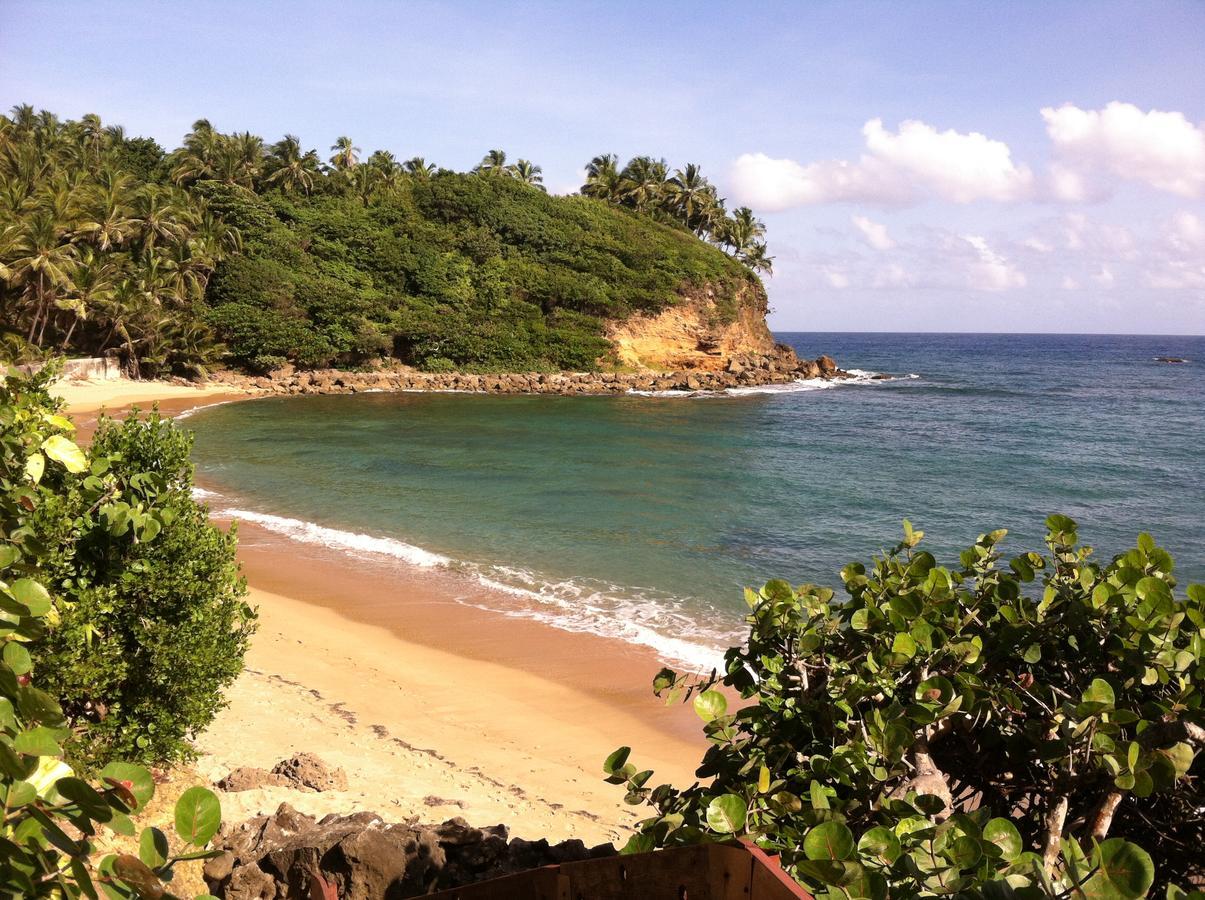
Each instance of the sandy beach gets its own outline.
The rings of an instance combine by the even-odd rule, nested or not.
[[[566,633],[540,623],[481,609],[473,603],[473,587],[445,572],[373,565],[322,547],[303,545],[243,522],[239,527],[241,562],[261,619],[243,674],[228,693],[229,705],[196,743],[200,756],[195,767],[202,780],[215,782],[236,766],[269,767],[296,752],[309,751],[347,770],[348,791],[307,794],[277,786],[223,795],[224,817],[231,821],[274,810],[283,800],[310,814],[374,810],[387,818],[438,821],[460,815],[475,824],[504,823],[520,837],[620,842],[643,811],[623,804],[621,790],[602,782],[601,760],[621,743],[634,746],[633,760],[665,780],[687,785],[705,748],[698,721],[688,707],[667,707],[651,694],[650,683],[661,664],[650,650],[591,635]],[[85,435],[99,412],[158,402],[166,416],[209,403],[241,398],[228,387],[110,381],[60,384],[58,390]]]

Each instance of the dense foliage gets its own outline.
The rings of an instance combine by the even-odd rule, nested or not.
[[[0,119],[0,318],[7,357],[31,357],[51,348],[86,354],[118,353],[134,373],[196,372],[220,358],[263,370],[288,361],[303,366],[356,365],[389,353],[422,367],[509,370],[589,369],[607,355],[603,321],[672,304],[679,290],[706,281],[732,296],[771,264],[761,237],[765,229],[746,208],[727,216],[721,199],[694,164],[672,174],[664,162],[642,157],[613,173],[614,157],[593,160],[582,196],[556,197],[544,192],[540,167],[525,159],[508,165],[504,151],[492,149],[471,173],[456,174],[415,157],[401,164],[386,150],[362,157],[351,138],[339,137],[327,164],[292,135],[270,145],[251,133],[222,134],[201,119],[172,154],[88,116],[68,123],[25,106]]]
[[[94,838],[104,830],[131,837],[137,833],[131,816],[151,799],[155,786],[151,773],[139,766],[117,760],[106,763],[93,783],[77,776],[64,760],[64,746],[72,739],[74,722],[55,688],[55,663],[42,654],[47,639],[73,611],[71,595],[55,572],[61,548],[47,542],[43,523],[60,520],[62,508],[75,508],[82,495],[94,504],[85,517],[104,509],[110,522],[122,519],[128,526],[120,530],[93,528],[92,535],[104,543],[150,546],[170,540],[176,522],[142,492],[109,470],[90,474],[104,458],[94,451],[90,458],[70,437],[71,423],[58,415],[43,387],[48,377],[26,380],[9,376],[0,390],[0,647],[0,799],[5,813],[0,824],[0,894],[12,897],[169,897],[164,887],[178,861],[210,855],[203,849],[219,828],[221,813],[217,798],[204,787],[193,787],[180,797],[175,810],[175,827],[186,848],[173,854],[166,835],[154,827],[142,830],[138,856],[117,853],[96,859]],[[152,449],[144,445],[147,485],[159,480]],[[130,580],[143,578],[136,560],[123,574]],[[181,646],[188,640],[186,621],[182,623]],[[122,552],[114,548],[111,559],[119,560]]]
[[[998,546],[1004,531],[984,535],[949,569],[917,547],[922,535],[906,524],[905,540],[869,568],[855,562],[842,571],[847,598],[838,604],[830,588],[771,581],[759,592],[748,592],[750,636],[746,645],[728,650],[724,672],[699,681],[663,671],[655,690],[691,696],[711,744],[697,773],[706,785],[647,788],[652,772],[638,772],[623,747],[604,764],[610,781],[626,786],[630,803],[651,803],[657,814],[643,822],[628,851],[743,833],[780,855],[786,869],[821,897],[917,897],[926,896],[1138,898],[1158,885],[1202,883],[1205,839],[1205,707],[1205,585],[1191,585],[1177,597],[1171,557],[1144,534],[1135,548],[1100,566],[1078,542],[1076,523],[1057,515],[1047,520],[1049,554],[1024,553],[1003,565]],[[735,693],[747,702],[730,714],[727,698]]]
[[[44,666],[39,675],[40,685],[59,699],[74,733],[67,745],[72,761],[90,768],[119,757],[130,761],[163,762],[188,756],[190,736],[207,726],[222,706],[221,690],[239,674],[254,621],[235,562],[235,536],[209,524],[205,509],[192,499],[191,437],[154,414],[142,422],[132,415],[123,423],[102,419],[88,455],[74,450],[72,458],[87,470],[48,470],[43,456],[32,456],[29,485],[9,484],[4,490],[19,490],[30,507],[21,518],[21,536],[37,549],[38,578],[57,599],[35,646]],[[6,405],[36,389],[11,377],[0,397]],[[61,430],[68,426],[46,399],[40,411]]]
[[[27,524],[44,545],[43,573],[62,601],[56,621],[37,645],[45,665],[43,686],[61,700],[72,725],[83,726],[70,751],[75,758],[98,764],[114,758],[151,762],[173,761],[190,755],[189,738],[209,724],[223,705],[221,692],[240,673],[254,621],[235,559],[236,537],[209,524],[207,510],[192,498],[191,437],[154,413],[142,421],[134,414],[121,423],[103,417],[92,442],[88,477],[60,484]]]

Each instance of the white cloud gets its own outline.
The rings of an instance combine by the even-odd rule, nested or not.
[[[1100,110],[1086,110],[1069,103],[1057,108],[1047,107],[1041,111],[1056,157],[1050,173],[1050,190],[1056,198],[1076,202],[1099,199],[1105,189],[1100,180],[1102,175],[1143,182],[1157,189],[1187,197],[1205,197],[1205,125],[1194,125],[1182,113],[1153,110],[1146,112],[1131,104],[1113,101]]]
[[[838,202],[865,202],[883,205],[906,205],[930,197],[964,204],[983,199],[1010,202],[1031,196],[1035,180],[1029,168],[1014,164],[1008,145],[975,132],[940,131],[922,121],[905,120],[896,132],[885,129],[881,119],[872,119],[862,129],[866,150],[857,161],[827,160],[804,165],[790,159],[774,159],[763,153],[744,153],[732,164],[731,179],[737,201],[770,212],[798,206]]]
[[[867,217],[854,215],[851,220],[861,234],[862,238],[867,245],[876,250],[888,250],[896,247],[896,242],[888,233],[885,224],[875,222]]]
[[[1111,288],[1115,283],[1116,279],[1110,268],[1106,266],[1101,266],[1100,270],[1092,277],[1094,282],[1103,288]]]
[[[1048,243],[1036,237],[1030,237],[1024,238],[1021,242],[1021,246],[1029,250],[1042,254],[1047,254],[1053,252],[1053,247]]]
[[[967,267],[968,286],[975,290],[996,291],[1024,287],[1027,282],[1026,276],[999,253],[991,248],[984,237],[977,235],[963,235],[962,239],[975,251],[976,260]]]
[[[1074,278],[1068,275],[1063,277],[1061,284],[1062,289],[1070,291],[1077,290],[1080,288],[1079,282]]]
[[[838,289],[844,289],[849,287],[850,283],[848,276],[841,272],[836,270],[830,270],[825,273],[825,278],[831,288]]]

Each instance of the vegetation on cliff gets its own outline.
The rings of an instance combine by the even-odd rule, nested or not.
[[[653,806],[628,852],[742,834],[779,853],[785,868],[820,897],[921,897],[925,896],[1138,898],[1170,884],[1201,884],[1205,803],[1205,585],[1191,585],[1177,597],[1171,557],[1144,534],[1135,548],[1103,565],[1092,563],[1071,519],[1054,515],[1047,521],[1049,553],[1025,552],[1001,566],[1000,531],[984,535],[949,569],[916,547],[923,536],[905,523],[905,539],[870,568],[854,562],[842,570],[846,599],[837,604],[832,589],[774,581],[748,594],[750,634],[747,644],[727,651],[724,671],[698,681],[664,670],[655,681],[656,692],[692,696],[710,743],[692,788],[648,787],[653,772],[637,770],[622,747],[604,763],[610,780],[627,788],[629,802]],[[748,701],[732,713],[716,682]]]
[[[753,270],[770,268],[760,224],[746,208],[730,215],[696,165],[671,173],[666,163],[642,156],[616,171],[613,157],[596,157],[581,196],[557,197],[543,191],[539,166],[494,149],[471,173],[453,173],[416,157],[400,164],[387,150],[363,156],[350,138],[338,138],[328,164],[290,135],[271,145],[249,133],[221,134],[201,119],[172,154],[90,116],[67,122],[18,106],[0,121],[0,308],[6,357],[18,358],[53,349],[82,354],[117,353],[135,373],[197,372],[222,359],[264,370],[288,361],[304,366],[354,366],[384,354],[430,369],[541,370],[593,368],[609,351],[605,322],[664,309],[686,288],[707,284],[719,294],[721,309],[747,283],[762,291]]]
[[[214,552],[213,530],[198,511],[187,509],[187,445],[169,438],[162,424],[114,426],[90,452],[78,447],[45,388],[51,371],[32,379],[9,375],[0,386],[0,732],[0,895],[16,897],[166,897],[164,884],[180,859],[200,857],[221,823],[220,805],[214,793],[200,786],[186,790],[175,807],[175,831],[185,847],[172,852],[167,835],[155,828],[143,829],[138,856],[118,854],[97,858],[94,840],[103,830],[130,837],[137,833],[131,815],[144,808],[156,790],[150,771],[136,764],[109,759],[112,750],[127,747],[144,757],[161,752],[176,757],[181,735],[208,722],[217,706],[219,690],[242,665],[239,626],[228,620],[215,628],[214,609],[240,602],[232,570],[209,567],[203,557]],[[98,773],[93,781],[76,776],[68,761]],[[150,697],[163,700],[161,708],[147,715]],[[226,659],[214,665],[214,638]],[[81,682],[85,674],[98,680],[90,691]],[[249,617],[243,606],[235,617],[244,624]],[[185,546],[194,540],[204,547],[194,551]]]

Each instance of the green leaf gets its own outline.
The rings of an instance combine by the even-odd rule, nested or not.
[[[915,641],[910,634],[904,633],[896,633],[891,649],[893,653],[909,658],[915,655],[917,648]]]
[[[7,568],[17,561],[20,555],[16,547],[6,544],[0,544],[0,569]]]
[[[13,740],[13,749],[19,753],[32,756],[58,757],[63,754],[58,742],[60,731],[44,726],[37,726],[18,734]]]
[[[165,864],[170,855],[170,849],[167,837],[162,831],[154,827],[147,827],[141,834],[139,844],[139,858],[147,866],[152,869],[156,869]]]
[[[102,769],[100,775],[101,779],[108,784],[110,780],[117,783],[129,782],[128,790],[136,800],[138,809],[144,807],[154,795],[155,787],[153,779],[149,771],[140,766],[122,762],[111,762]]]
[[[1086,703],[1097,703],[1109,708],[1115,705],[1115,696],[1112,686],[1102,678],[1094,678],[1087,689],[1083,694],[1082,700]]]
[[[41,449],[49,458],[60,463],[71,473],[80,473],[86,471],[88,467],[86,458],[82,450],[72,441],[61,435],[52,435],[43,441]]]
[[[25,469],[25,473],[30,480],[35,484],[39,483],[44,473],[45,465],[45,457],[37,451],[26,460]]]
[[[1023,840],[1018,830],[1010,820],[1003,818],[992,818],[983,829],[983,839],[1000,849],[1002,859],[1008,862],[1015,861],[1024,849]]]
[[[4,645],[3,660],[13,671],[17,675],[23,675],[30,672],[32,668],[32,661],[28,650],[20,643],[13,641],[9,641]]]
[[[1195,755],[1192,746],[1185,742],[1180,742],[1159,752],[1167,757],[1174,769],[1176,780],[1185,777],[1191,769]]]
[[[221,819],[220,802],[213,792],[201,786],[196,786],[184,792],[177,802],[175,809],[175,828],[181,839],[195,846],[202,847],[212,838],[220,825]]]
[[[29,610],[29,614],[36,617],[45,615],[50,609],[50,596],[46,589],[40,583],[29,578],[20,578],[9,587],[14,598]]]
[[[871,829],[863,834],[858,843],[858,853],[864,859],[888,867],[894,864],[901,854],[902,850],[899,839],[893,831],[885,827],[880,826]]]
[[[625,746],[619,748],[608,756],[604,762],[603,767],[604,774],[613,775],[625,765],[629,756],[631,751],[630,747]]]
[[[694,700],[694,710],[704,722],[709,722],[724,715],[727,710],[727,698],[717,690],[707,690],[697,695]]]
[[[743,829],[746,822],[746,804],[743,798],[734,794],[724,794],[711,800],[707,808],[706,818],[708,826],[714,831],[724,834],[737,834]]]
[[[810,830],[804,838],[804,853],[810,860],[845,860],[850,858],[855,850],[853,834],[845,824],[835,821],[829,821],[820,824]]]
[[[1150,855],[1140,847],[1119,838],[1113,838],[1102,842],[1093,855],[1092,864],[1097,867],[1096,873],[1084,885],[1082,889],[1085,896],[1094,900],[1137,900],[1145,895],[1154,882],[1154,866]]]

